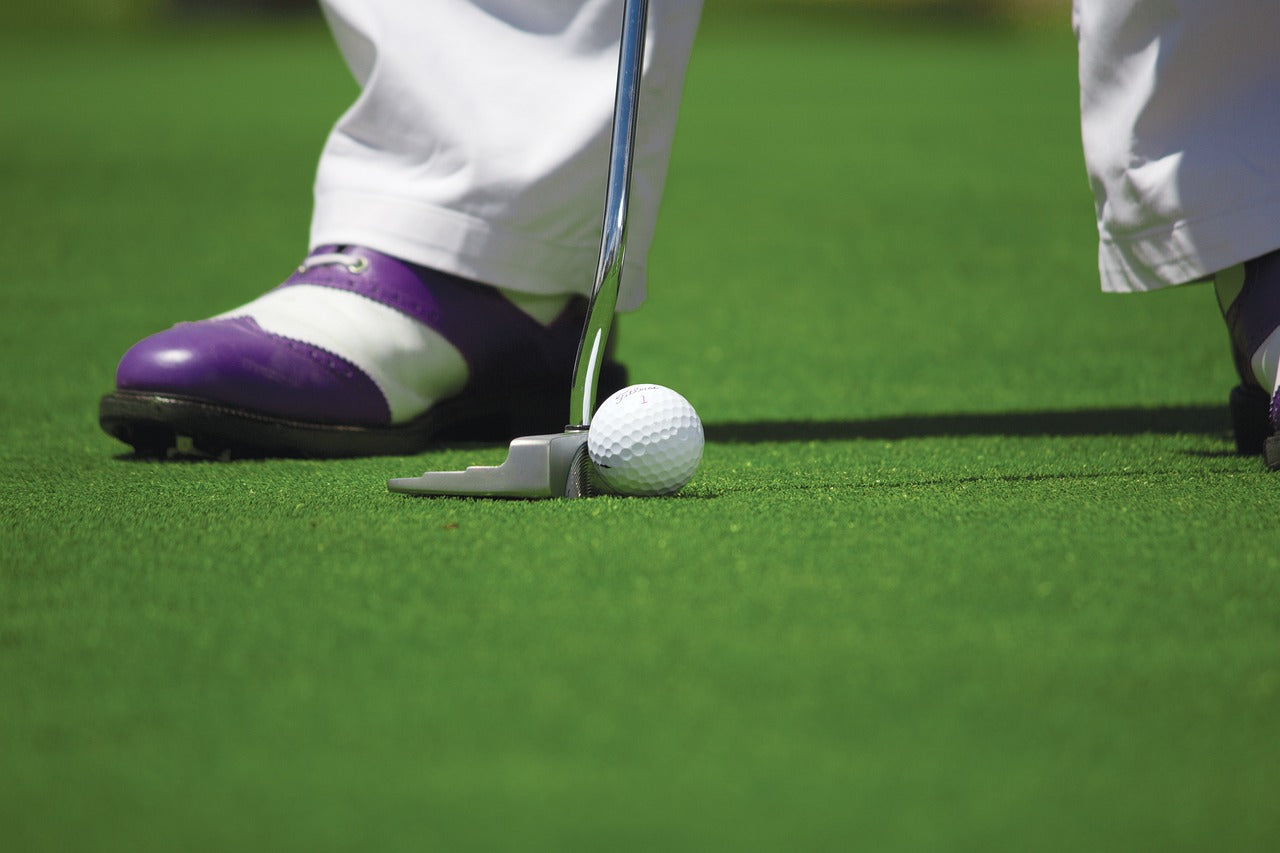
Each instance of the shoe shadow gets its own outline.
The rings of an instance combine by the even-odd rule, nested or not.
[[[1231,429],[1226,407],[1214,405],[1153,406],[987,413],[949,413],[930,415],[900,415],[861,419],[815,420],[770,420],[708,423],[704,425],[707,441],[727,443],[787,442],[982,436],[1032,437],[1037,436],[1118,436],[1148,434],[1194,434],[1225,438]]]
[[[115,462],[163,465],[219,465],[232,462],[243,463],[263,462],[273,458],[285,458],[256,455],[233,456],[229,454],[217,455],[205,455],[197,453],[189,453],[171,452],[166,455],[159,455],[152,453],[141,453],[124,451],[112,457]]]

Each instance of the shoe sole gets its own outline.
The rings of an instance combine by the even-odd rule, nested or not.
[[[1267,438],[1264,443],[1264,449],[1263,454],[1268,469],[1273,470],[1280,470],[1280,436],[1274,435]]]
[[[568,413],[565,386],[553,387],[526,389],[512,395],[481,397],[463,396],[438,403],[422,415],[403,424],[390,426],[361,426],[305,422],[174,395],[125,391],[107,394],[100,400],[99,423],[105,432],[133,447],[137,456],[166,457],[174,453],[226,458],[286,457],[323,458],[415,454],[447,441],[506,441],[518,435],[563,431]],[[619,363],[605,363],[601,375],[598,394],[602,398],[627,385],[627,370]]]

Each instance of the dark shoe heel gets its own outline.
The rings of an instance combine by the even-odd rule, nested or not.
[[[1240,384],[1231,390],[1229,398],[1229,407],[1237,452],[1242,455],[1257,455],[1262,454],[1273,433],[1270,417],[1270,398],[1261,388]],[[1276,451],[1280,455],[1280,446]]]

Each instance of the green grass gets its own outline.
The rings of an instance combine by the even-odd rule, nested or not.
[[[304,250],[311,172],[328,124],[355,92],[326,36],[313,25],[35,40],[7,34],[0,58],[0,240],[4,261],[0,333],[0,837],[11,850],[624,849],[1267,850],[1280,830],[1280,535],[1280,484],[1254,459],[1233,456],[1222,402],[1233,379],[1212,295],[1205,287],[1132,298],[1098,294],[1091,204],[1080,158],[1071,31],[945,32],[827,14],[804,20],[716,8],[695,51],[646,309],[623,320],[621,346],[635,378],[678,387],[701,411],[711,438],[700,475],[677,499],[526,503],[407,499],[385,493],[386,478],[501,459],[504,447],[452,447],[406,459],[161,464],[133,461],[95,426],[96,404],[122,351],[144,334],[244,302],[283,276]]]

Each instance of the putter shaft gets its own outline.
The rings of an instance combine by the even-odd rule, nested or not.
[[[600,369],[614,317],[626,247],[627,218],[643,62],[648,0],[627,0],[624,7],[603,227],[598,266],[575,365],[570,404],[569,429],[586,429],[594,412]]]

